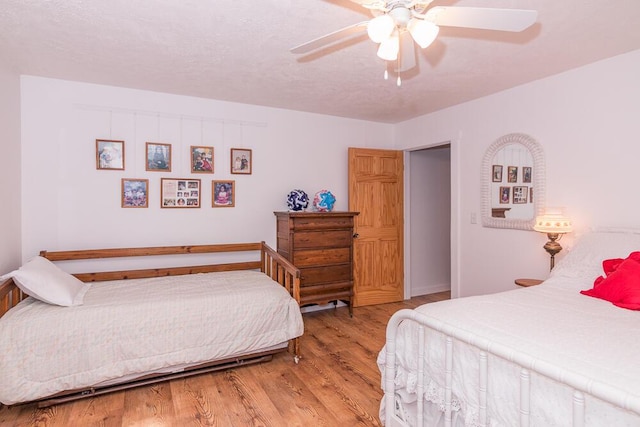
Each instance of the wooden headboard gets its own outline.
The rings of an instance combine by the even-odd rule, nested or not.
[[[73,275],[84,282],[88,282],[156,277],[225,271],[244,270],[260,270],[282,285],[296,301],[300,302],[300,271],[264,242],[251,243],[178,246],[100,249],[64,251],[41,251],[39,255],[52,261],[62,261],[111,258],[124,258],[142,256],[198,254],[214,253],[247,252],[259,251],[260,255],[259,259],[249,261],[192,266],[155,268],[151,269],[111,271],[90,273],[78,273]],[[8,310],[27,297],[15,284],[11,278],[0,284],[0,316],[4,315]]]

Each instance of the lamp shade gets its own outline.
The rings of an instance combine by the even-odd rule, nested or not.
[[[408,22],[407,28],[415,42],[423,49],[430,45],[436,38],[439,32],[439,27],[433,23],[422,19],[413,18]]]
[[[381,42],[377,52],[377,56],[384,60],[391,61],[397,60],[399,51],[399,38],[398,34],[395,30],[390,37],[385,40]]]
[[[546,233],[568,233],[572,231],[572,223],[570,219],[562,214],[562,211],[558,209],[548,209],[544,215],[536,217],[534,228],[535,231]]]
[[[387,14],[383,14],[369,21],[367,25],[367,29],[368,35],[371,40],[376,43],[380,43],[389,38],[396,27],[393,18]]]

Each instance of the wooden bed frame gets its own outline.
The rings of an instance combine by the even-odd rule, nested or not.
[[[296,301],[300,304],[300,271],[264,242],[252,243],[128,248],[63,251],[41,251],[39,255],[51,261],[64,261],[111,258],[123,258],[143,256],[199,254],[242,252],[260,252],[259,260],[192,266],[113,271],[89,273],[77,273],[72,275],[85,282],[146,278],[226,271],[249,270],[259,270],[283,286]],[[287,350],[293,354],[296,364],[300,356],[300,348],[299,337],[289,341],[288,348],[277,349],[245,355],[240,357],[206,362],[175,373],[150,375],[130,381],[102,387],[65,391],[36,402],[39,408],[78,399],[173,379],[250,364],[258,363],[271,360],[274,354]],[[18,288],[11,278],[0,284],[0,317],[28,296]]]

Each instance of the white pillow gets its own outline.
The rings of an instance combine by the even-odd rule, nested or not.
[[[12,278],[16,284],[22,291],[35,298],[46,303],[63,306],[73,306],[82,304],[84,296],[90,285],[81,281],[73,276],[63,271],[46,258],[37,256],[19,268],[1,277],[4,279]]]
[[[590,287],[596,278],[602,274],[602,262],[607,259],[628,257],[631,252],[640,251],[640,233],[619,229],[614,230],[610,228],[603,232],[591,232],[583,235],[576,240],[573,246],[550,273],[550,277],[556,276],[582,278]]]

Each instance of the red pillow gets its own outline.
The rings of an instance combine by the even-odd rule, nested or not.
[[[610,259],[603,261],[603,268],[605,275],[606,276],[614,272],[624,260],[623,258],[617,258],[615,259]]]
[[[614,272],[625,259],[621,258],[616,258],[614,259],[608,259],[603,261],[603,265],[604,275],[597,278],[594,283],[594,287],[599,285],[601,281],[605,279],[609,275]],[[635,259],[636,254],[640,254],[640,252],[633,252],[628,256]]]
[[[604,260],[603,267],[606,277],[600,276],[595,280],[593,289],[588,290],[582,290],[581,294],[610,301],[617,306],[634,310],[640,310],[640,252],[632,252],[626,260],[618,259]]]

